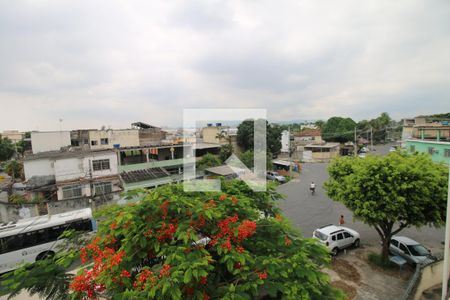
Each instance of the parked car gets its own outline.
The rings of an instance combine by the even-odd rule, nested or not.
[[[360,234],[354,230],[346,227],[333,225],[329,224],[321,227],[317,229],[313,232],[313,238],[317,239],[328,248],[333,256],[337,255],[340,250],[349,247],[353,246],[357,248],[360,246]]]
[[[395,147],[390,147],[389,150],[389,152],[394,152],[398,149]]]
[[[366,147],[362,147],[359,152],[360,153],[368,153],[369,151],[370,150]]]
[[[279,183],[283,183],[286,182],[286,178],[283,176],[278,174],[277,172],[269,171],[266,176],[267,178],[267,179],[279,182]]]
[[[364,152],[362,152],[357,155],[361,158],[365,158],[366,157],[366,153]]]
[[[402,236],[393,236],[391,240],[389,249],[392,255],[396,255],[400,256],[405,259],[409,263],[413,265],[426,263],[437,260],[431,253],[432,252],[421,244],[410,238]]]

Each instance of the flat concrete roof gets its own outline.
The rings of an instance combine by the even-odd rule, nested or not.
[[[289,161],[281,160],[272,160],[273,165],[274,164],[286,166],[290,166],[291,163]]]
[[[323,145],[317,144],[310,144],[303,147],[307,148],[332,148],[337,147],[341,144],[337,143],[327,143],[325,144],[321,144]]]
[[[90,150],[84,150],[72,149],[74,150],[54,151],[49,151],[32,154],[27,156],[22,160],[26,161],[42,159],[51,158],[64,158],[81,157],[98,154],[107,153],[114,153],[116,152],[112,149],[108,149]]]
[[[236,172],[245,172],[245,170],[244,169],[236,168],[231,168],[230,166],[226,165],[221,165],[223,166],[212,167],[205,170],[205,172],[207,172],[215,174],[222,176],[226,176],[236,174]]]
[[[206,143],[196,143],[194,144],[193,145],[193,149],[197,150],[206,149],[219,148],[223,145],[218,144]]]

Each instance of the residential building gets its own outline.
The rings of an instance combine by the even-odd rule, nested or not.
[[[91,150],[103,149],[122,148],[140,146],[139,130],[135,129],[121,129],[117,130],[111,129],[105,130],[93,130],[89,131],[89,145]]]
[[[303,156],[303,161],[327,162],[334,158],[338,156],[340,152],[340,143],[323,143],[321,144],[309,144],[304,147]]]
[[[32,153],[35,154],[48,151],[58,151],[62,148],[71,146],[71,140],[70,131],[49,131],[47,132],[31,132],[31,137]]]
[[[134,122],[136,123],[132,123],[132,128],[138,130],[139,142],[138,146],[157,146],[162,144],[162,140],[166,140],[166,133],[159,127],[154,126],[141,122]]]
[[[3,138],[7,138],[13,142],[11,143],[16,143],[22,140],[23,138],[23,134],[17,130],[4,130],[0,135]]]
[[[287,130],[283,130],[281,134],[281,152],[284,153],[289,153],[290,147],[290,132]]]
[[[421,152],[430,154],[434,162],[443,162],[450,165],[450,126],[448,122],[445,121],[440,123],[428,123],[417,125],[413,125],[411,137],[403,144],[407,151],[412,152]]]
[[[319,144],[323,142],[320,129],[304,128],[303,130],[298,132],[294,133],[294,142],[299,145],[304,144],[302,145],[311,144]]]
[[[204,143],[215,144],[220,144],[220,145],[232,143],[232,144],[236,142],[237,132],[237,128],[231,128],[228,126],[224,126],[220,123],[216,123],[215,125],[211,124],[208,124],[207,127],[202,128],[201,133],[202,138]]]
[[[62,151],[51,151],[34,154],[24,158],[24,168],[25,180],[28,194],[31,199],[36,198],[43,198],[48,201],[86,198],[95,199],[101,201],[109,201],[114,199],[118,199],[118,194],[122,189],[118,171],[117,154],[112,150],[70,150]]]
[[[143,146],[117,149],[119,166],[118,167],[120,175],[124,183],[125,190],[129,190],[135,188],[152,188],[160,185],[182,181],[184,172],[186,167],[193,168],[195,162],[193,145],[189,144],[171,144],[173,145],[150,146]],[[184,157],[190,160],[185,165]]]

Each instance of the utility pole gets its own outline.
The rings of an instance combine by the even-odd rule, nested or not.
[[[357,157],[357,129],[355,125],[354,132],[354,156]]]
[[[289,169],[289,174],[292,179],[292,157],[291,140],[291,135],[290,124],[288,127],[288,143],[289,159],[289,164],[290,162]]]
[[[445,238],[444,261],[443,269],[442,288],[442,295],[441,300],[447,300],[448,287],[449,269],[449,261],[450,255],[449,257],[450,248],[449,250],[450,244],[450,165],[449,168],[449,180],[448,185],[447,208],[446,223]]]
[[[371,149],[369,150],[373,151],[373,127],[371,127]]]

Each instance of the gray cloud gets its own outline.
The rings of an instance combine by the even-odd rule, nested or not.
[[[63,117],[66,128],[88,128],[101,126],[126,127],[136,119],[160,125],[181,125],[182,108],[265,107],[273,120],[327,118],[334,115],[344,115],[359,119],[374,117],[382,111],[387,111],[397,118],[426,113],[449,111],[450,78],[448,74],[450,46],[450,3],[446,0],[427,2],[417,0],[364,2],[354,1],[218,1],[103,1],[17,1],[0,3],[0,129],[58,129],[58,118]]]

